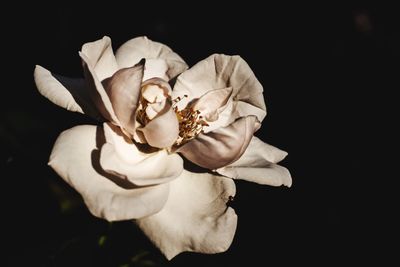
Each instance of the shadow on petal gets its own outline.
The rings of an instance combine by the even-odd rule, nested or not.
[[[111,174],[107,172],[101,167],[100,162],[100,149],[106,142],[103,128],[101,127],[97,127],[96,134],[96,145],[97,149],[94,149],[91,154],[91,159],[93,167],[97,173],[113,182],[117,185],[125,189],[131,189],[140,188],[129,181],[125,179],[121,179],[121,178],[115,175]]]

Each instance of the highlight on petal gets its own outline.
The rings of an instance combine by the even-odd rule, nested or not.
[[[92,42],[87,43],[82,46],[81,53],[84,54],[87,59],[86,63],[91,65],[95,74],[100,81],[102,81],[107,78],[112,76],[118,69],[118,66],[112,49],[111,40],[108,36],[104,36],[102,39]]]
[[[137,220],[138,225],[150,239],[162,252],[169,259],[171,259],[181,252],[188,251],[203,253],[217,253],[226,251],[232,243],[236,229],[237,223],[237,216],[231,207],[227,207],[227,203],[235,194],[236,189],[234,183],[231,179],[206,173],[195,173],[184,171],[181,176],[174,180],[170,184],[170,195],[164,208],[158,213],[148,217]]]
[[[48,99],[55,104],[70,111],[86,114],[96,119],[101,119],[101,114],[97,110],[91,99],[84,79],[75,79],[53,74],[49,71],[41,66],[37,65],[34,71],[34,79],[39,92]]]
[[[110,173],[139,186],[144,186],[165,183],[174,179],[182,173],[183,169],[183,160],[178,154],[170,154],[165,150],[160,150],[150,153],[146,153],[140,152],[136,146],[131,140],[127,140],[118,127],[105,123],[104,124],[104,130],[106,139],[106,143],[101,147],[100,161],[100,165],[106,172]]]
[[[263,96],[263,88],[246,62],[239,56],[229,56],[221,54],[214,54],[209,57],[201,61],[191,68],[183,73],[179,76],[173,90],[173,98],[186,95],[190,98],[183,99],[178,106],[181,110],[187,103],[193,99],[199,98],[203,95],[212,90],[232,87],[232,92],[229,103],[230,107],[225,109],[222,113],[220,118],[215,122],[219,125],[213,126],[212,130],[221,127],[227,126],[238,118],[252,115],[256,116],[259,122],[262,122],[266,114],[266,107]],[[238,105],[240,102],[245,105]]]
[[[216,170],[220,174],[235,179],[247,180],[247,181],[274,186],[279,186],[284,185],[290,187],[292,184],[292,179],[288,169],[276,164],[277,163],[286,157],[287,153],[262,141],[258,137],[253,137],[248,147],[242,156],[236,161],[227,166]]]
[[[139,62],[144,57],[146,60],[144,79],[157,77],[170,80],[186,70],[188,66],[180,56],[175,53],[167,46],[158,42],[154,42],[146,37],[138,37],[125,42],[116,52],[116,59],[120,68],[130,67]]]
[[[91,213],[98,217],[104,218],[110,221],[140,218],[156,213],[162,209],[166,202],[169,192],[169,183],[152,186],[137,188],[129,185],[129,189],[121,187],[112,181],[113,177],[102,170],[99,164],[99,149],[104,141],[104,133],[101,127],[87,125],[75,127],[65,131],[59,136],[53,148],[50,158],[49,164],[61,177],[81,194]]]
[[[246,116],[248,117],[243,117],[226,127],[218,128],[212,132],[200,134],[195,138],[176,150],[178,152],[182,154],[186,158],[199,166],[213,170],[220,168],[229,164],[240,158],[245,151],[255,131],[259,125],[255,116]]]
[[[113,76],[103,81],[103,84],[111,102],[113,109],[123,128],[133,136],[134,132],[135,132],[136,112],[140,96],[141,86],[143,75],[145,61],[143,58],[139,63],[132,67],[118,70]]]

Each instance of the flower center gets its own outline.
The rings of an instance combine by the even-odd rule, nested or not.
[[[183,99],[181,97],[177,97],[177,98],[173,100],[173,108],[175,112],[178,119],[179,125],[179,135],[177,140],[175,144],[179,146],[180,145],[185,143],[193,139],[198,135],[203,132],[203,127],[209,126],[200,114],[200,111],[194,109],[188,105],[184,108],[182,110],[178,110],[177,103]],[[184,95],[184,98],[188,96]]]
[[[168,83],[161,79],[157,78],[154,78],[147,80],[142,84],[141,93],[139,101],[139,106],[137,110],[136,118],[139,123],[144,126],[150,121],[156,117],[160,112],[162,112],[168,103],[171,105],[170,94],[169,96],[170,88]]]

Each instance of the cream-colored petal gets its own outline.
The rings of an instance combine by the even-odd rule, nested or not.
[[[143,58],[139,63],[132,67],[118,70],[113,76],[103,81],[103,84],[111,102],[113,109],[123,128],[132,135],[135,133],[136,111],[140,96],[143,73],[145,60]]]
[[[292,179],[290,173],[286,168],[279,165],[273,163],[269,163],[264,165],[263,167],[252,167],[248,166],[238,167],[232,167],[228,166],[223,168],[218,169],[217,172],[222,175],[235,179],[244,180],[261,184],[275,186],[279,186],[283,185],[291,188],[292,183]]]
[[[144,81],[151,78],[160,78],[165,80],[169,80],[170,79],[167,74],[168,71],[168,67],[167,63],[164,59],[156,58],[149,58],[146,62],[143,80]]]
[[[104,133],[101,127],[85,125],[75,127],[65,131],[59,136],[53,148],[50,158],[49,164],[61,177],[81,194],[91,213],[98,217],[107,219],[108,221],[123,220],[139,218],[153,214],[161,210],[167,200],[169,192],[169,184],[164,184],[140,188],[136,188],[129,183],[124,188],[112,181],[117,177],[112,176],[101,169],[99,162],[99,148],[104,144]]]
[[[258,137],[253,137],[248,147],[243,155],[238,160],[223,168],[217,169],[217,172],[228,177],[236,179],[240,179],[258,183],[276,186],[284,185],[290,187],[292,183],[292,179],[289,171],[285,168],[276,164],[286,157],[287,153],[262,141]]]
[[[204,253],[217,253],[226,251],[231,244],[236,230],[237,222],[237,216],[234,210],[226,205],[230,198],[234,196],[236,191],[234,183],[231,179],[205,173],[192,173],[185,170],[180,177],[170,183],[170,195],[164,208],[158,213],[148,217],[137,220],[139,226],[150,239],[162,252],[169,259],[171,259],[181,252],[188,251]]]
[[[125,42],[116,52],[116,59],[120,68],[124,68],[133,66],[143,58],[146,58],[146,66],[149,72],[145,71],[145,78],[153,78],[149,76],[164,78],[162,76],[167,75],[168,80],[174,78],[188,68],[188,66],[180,56],[175,53],[167,45],[152,41],[146,37],[138,37]],[[167,70],[163,74],[163,64],[166,64]],[[162,59],[166,63],[161,63]],[[161,59],[155,61],[152,59]],[[150,73],[155,72],[157,73]]]
[[[52,102],[57,105],[70,111],[82,113],[86,114],[96,119],[101,120],[102,116],[97,110],[91,99],[85,81],[86,80],[69,78],[53,74],[43,67],[36,65],[34,72],[34,79],[37,87],[40,93]]]
[[[112,104],[102,84],[96,74],[89,60],[84,53],[79,53],[82,60],[85,77],[88,89],[89,89],[89,94],[93,102],[106,121],[112,122],[118,125],[121,125],[113,109]]]
[[[204,117],[208,122],[211,122],[217,120],[219,115],[223,110],[227,103],[232,92],[232,88],[230,87],[221,89],[217,89],[206,92],[203,96],[196,100],[191,103],[192,109],[200,111],[200,115]]]
[[[178,120],[175,113],[170,104],[166,104],[165,113],[159,115],[149,122],[142,128],[137,129],[142,132],[148,144],[153,147],[162,148],[166,148],[170,147],[174,144],[178,137],[179,133],[179,125]]]
[[[185,144],[176,151],[180,153],[186,158],[199,166],[213,170],[220,168],[229,164],[240,158],[245,151],[249,143],[258,124],[257,120],[255,116],[249,116],[247,117],[243,117],[228,126],[217,129],[215,131],[199,135],[194,139]]]
[[[87,43],[82,46],[81,53],[85,55],[87,59],[87,63],[93,67],[93,70],[99,80],[102,81],[107,78],[112,76],[118,69],[118,65],[113,52],[110,38],[105,35],[102,39],[92,42]]]
[[[250,166],[254,167],[259,166],[263,166],[267,163],[278,163],[286,157],[288,153],[275,147],[264,142],[257,137],[255,135],[250,142],[248,147],[242,156],[236,161],[231,164],[231,166]]]
[[[118,127],[105,123],[104,127],[106,142],[101,148],[100,161],[101,167],[107,172],[129,181],[134,184],[140,186],[151,185],[169,182],[179,176],[183,170],[183,160],[178,154],[170,154],[165,150],[160,150],[150,153],[144,153],[139,151],[135,144],[125,138]]]
[[[240,56],[230,56],[219,54],[215,54],[201,61],[191,68],[183,73],[179,76],[173,90],[173,98],[180,97],[187,94],[189,97],[180,102],[178,106],[181,110],[189,101],[200,97],[206,93],[213,90],[231,87],[233,91],[230,97],[231,102],[231,108],[223,111],[223,115],[218,120],[218,127],[213,127],[215,128],[227,126],[238,118],[251,115],[257,116],[258,121],[262,122],[266,114],[266,108],[263,96],[263,88],[246,62]],[[258,111],[253,114],[249,108],[237,110],[237,103],[245,102],[253,107]]]

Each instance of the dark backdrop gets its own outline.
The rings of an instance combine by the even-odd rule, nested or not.
[[[104,6],[99,2],[96,7],[66,6],[19,6],[2,10],[3,80],[0,128],[0,150],[3,209],[2,221],[7,258],[0,260],[11,266],[300,266],[311,264],[340,266],[368,262],[384,263],[397,248],[389,243],[397,240],[393,217],[399,212],[395,204],[396,174],[388,170],[396,163],[396,148],[394,141],[398,110],[396,94],[399,87],[400,32],[398,11],[391,6],[351,4],[341,5],[256,5],[247,1],[239,4],[207,4],[198,2],[128,5],[113,3]],[[239,217],[237,233],[230,249],[225,253],[215,255],[181,254],[168,263],[135,226],[128,222],[108,223],[90,215],[77,194],[64,183],[46,164],[53,143],[60,132],[75,125],[93,122],[81,115],[62,110],[41,97],[35,88],[32,75],[35,64],[39,64],[57,73],[77,77],[83,75],[78,52],[83,43],[99,39],[105,35],[111,36],[114,49],[130,38],[143,35],[168,45],[191,65],[213,53],[239,54],[247,61],[264,87],[268,113],[258,136],[290,153],[282,164],[290,169],[294,180],[292,188],[276,188],[238,181],[234,206]]]

